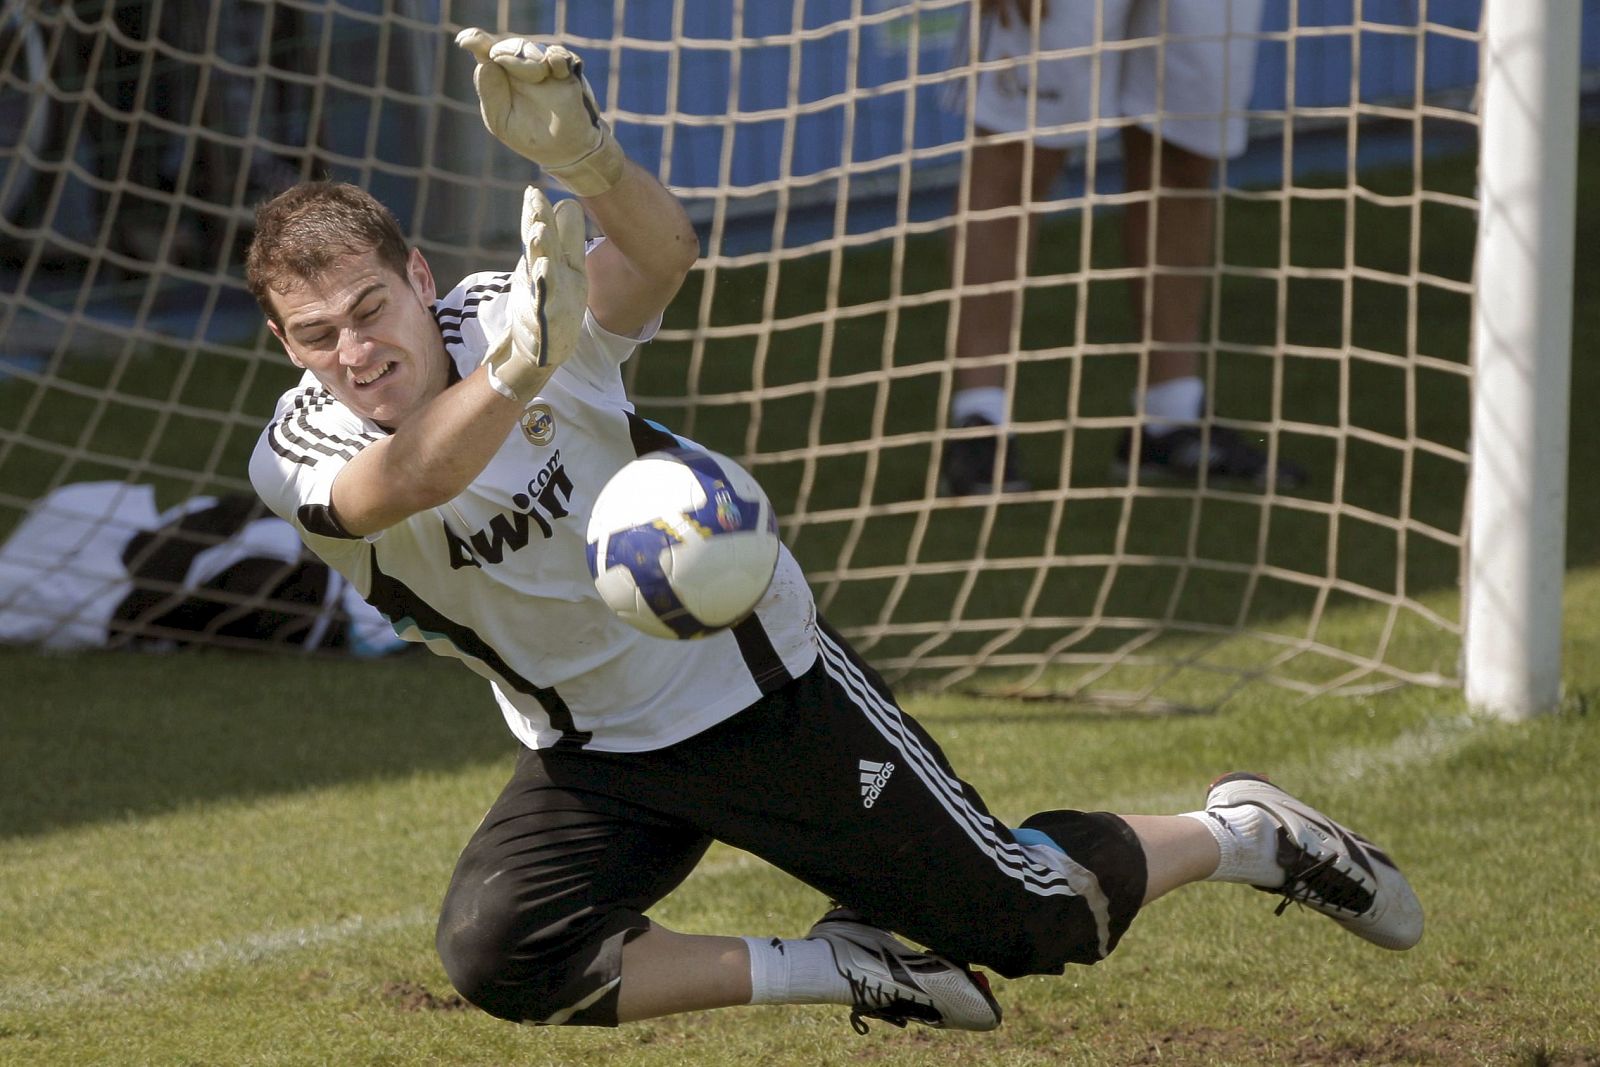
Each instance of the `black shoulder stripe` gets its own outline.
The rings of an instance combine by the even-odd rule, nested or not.
[[[313,466],[317,463],[316,459],[287,447],[279,440],[278,424],[274,423],[269,429],[267,436],[267,442],[274,452],[285,459],[297,464]]]
[[[631,411],[626,411],[626,415],[630,437],[636,455],[641,456],[651,452],[681,447],[682,442],[666,428]]]
[[[313,465],[323,456],[341,456],[348,459],[366,445],[378,439],[375,435],[366,432],[344,437],[330,434],[312,425],[308,417],[334,403],[332,396],[322,386],[312,386],[304,389],[294,396],[287,411],[269,426],[267,438],[270,446],[279,455],[295,463]]]
[[[463,319],[471,316],[487,296],[504,294],[511,289],[511,276],[509,272],[495,276],[497,281],[470,287],[467,291],[461,307],[457,308],[447,306],[436,308],[436,316],[443,326],[446,322],[458,323]]]
[[[292,405],[296,411],[318,411],[332,402],[332,395],[323,387],[319,385],[305,388],[295,396]]]
[[[327,537],[348,540],[358,540],[359,536],[348,532],[339,521],[329,505],[321,504],[304,504],[297,509],[296,516],[302,527],[311,533]]]
[[[463,340],[460,330],[461,324],[470,318],[476,318],[479,306],[488,296],[503,294],[511,289],[510,274],[497,275],[497,281],[473,286],[468,289],[466,298],[460,308],[435,307],[435,318],[446,344],[460,344]]]
[[[284,447],[306,458],[307,462],[314,466],[320,459],[329,457],[349,459],[355,452],[336,448],[300,435],[289,420],[285,419],[273,425],[273,436],[280,439]]]
[[[376,439],[370,433],[351,438],[328,434],[310,423],[304,411],[292,418],[279,419],[273,426],[271,432],[274,450],[296,461],[314,465],[322,457],[350,459]]]
[[[312,438],[328,447],[345,450],[348,454],[348,458],[379,439],[376,435],[363,431],[353,435],[340,435],[328,433],[313,424],[309,418],[309,412],[302,412],[295,420],[296,427]]]

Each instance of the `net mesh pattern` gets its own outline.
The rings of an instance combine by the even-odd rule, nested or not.
[[[769,490],[825,613],[889,676],[922,685],[1098,699],[1117,707],[1212,704],[1255,682],[1306,694],[1409,682],[1456,684],[1467,465],[1478,5],[1268,0],[1255,40],[1248,150],[1217,168],[1213,265],[1160,270],[1208,279],[1201,357],[1208,425],[1237,431],[1308,473],[1299,489],[1166,483],[1114,473],[1117,442],[1140,423],[1134,402],[1155,348],[1133,295],[1151,271],[1127,265],[1120,220],[1151,196],[1125,186],[1117,131],[1152,114],[1057,124],[1046,132],[1084,135],[1056,182],[1012,208],[978,210],[967,194],[977,80],[1000,69],[978,55],[972,5],[954,0],[757,3],[232,2],[196,8],[166,0],[29,0],[4,4],[0,208],[0,532],[52,488],[96,478],[154,483],[165,498],[248,489],[244,463],[276,396],[295,378],[244,289],[241,266],[255,203],[300,177],[357,181],[390,204],[445,286],[468,271],[510,266],[521,189],[537,172],[484,133],[454,32],[466,24],[555,35],[575,49],[625,149],[686,201],[705,251],[654,340],[626,370],[639,409],[692,439],[742,459]],[[977,361],[1000,370],[1025,492],[955,497],[940,494],[960,319],[983,297],[1012,291],[1006,351]],[[965,280],[963,219],[1028,221],[1038,246],[1014,283]],[[1157,34],[1036,53],[1022,69],[1159,47]],[[1007,137],[1030,167],[1046,163],[1031,134]]]

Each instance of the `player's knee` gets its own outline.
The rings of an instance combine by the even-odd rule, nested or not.
[[[986,901],[987,921],[936,940],[939,950],[985,966],[1010,979],[1031,974],[1059,974],[1067,964],[1092,965],[1113,951],[1142,905],[1147,870],[1141,844],[1123,819],[1106,813],[1055,811],[1032,816],[1016,834],[1034,862],[1069,876],[1077,891],[1070,893],[1040,894],[1008,882],[1013,891],[995,894]]]
[[[448,905],[441,915],[436,934],[436,948],[449,980],[462,997],[489,1014],[513,1021],[523,1021],[528,1007],[526,992],[515,978],[509,943],[500,924],[487,924]]]
[[[1119,816],[1110,813],[1066,810],[1040,813],[1026,820],[1017,836],[1038,835],[1040,854],[1048,866],[1052,852],[1070,857],[1071,865],[1082,873],[1083,885],[1058,914],[1063,926],[1056,938],[1035,940],[1036,945],[1051,947],[1043,954],[1057,963],[1045,973],[1059,972],[1061,964],[1093,964],[1111,954],[1141,908],[1146,887],[1147,871],[1143,847],[1133,829]]]
[[[490,1015],[519,1023],[616,1026],[614,971],[618,971],[623,930],[643,925],[644,919],[622,914],[612,919],[597,915],[585,922],[548,916],[546,922],[522,909],[464,897],[458,890],[448,896],[436,931],[436,947],[447,976],[460,996]]]
[[[490,1015],[513,1022],[543,1022],[559,1015],[568,1005],[561,1001],[561,987],[565,985],[562,966],[532,966],[522,950],[529,947],[538,956],[537,947],[520,945],[512,932],[501,923],[482,921],[480,917],[453,914],[447,909],[441,917],[435,944],[447,975],[460,996]]]

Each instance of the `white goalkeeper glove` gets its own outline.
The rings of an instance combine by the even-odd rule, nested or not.
[[[478,63],[473,75],[485,125],[499,140],[556,177],[571,192],[586,197],[602,194],[617,184],[623,174],[624,154],[601,115],[590,87],[582,74],[582,59],[559,44],[544,48],[519,34],[496,35],[475,27],[459,32],[455,43],[472,53]]]
[[[576,200],[564,200],[554,207],[542,191],[530,185],[525,192],[521,220],[521,237],[526,249],[512,276],[509,297],[509,330],[484,356],[490,383],[500,394],[525,405],[532,401],[560,364],[573,352],[581,331],[587,300],[584,211]]]

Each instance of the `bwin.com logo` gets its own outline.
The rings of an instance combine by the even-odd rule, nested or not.
[[[892,762],[876,762],[865,760],[858,761],[860,778],[860,788],[863,808],[870,808],[875,804],[896,768]]]

